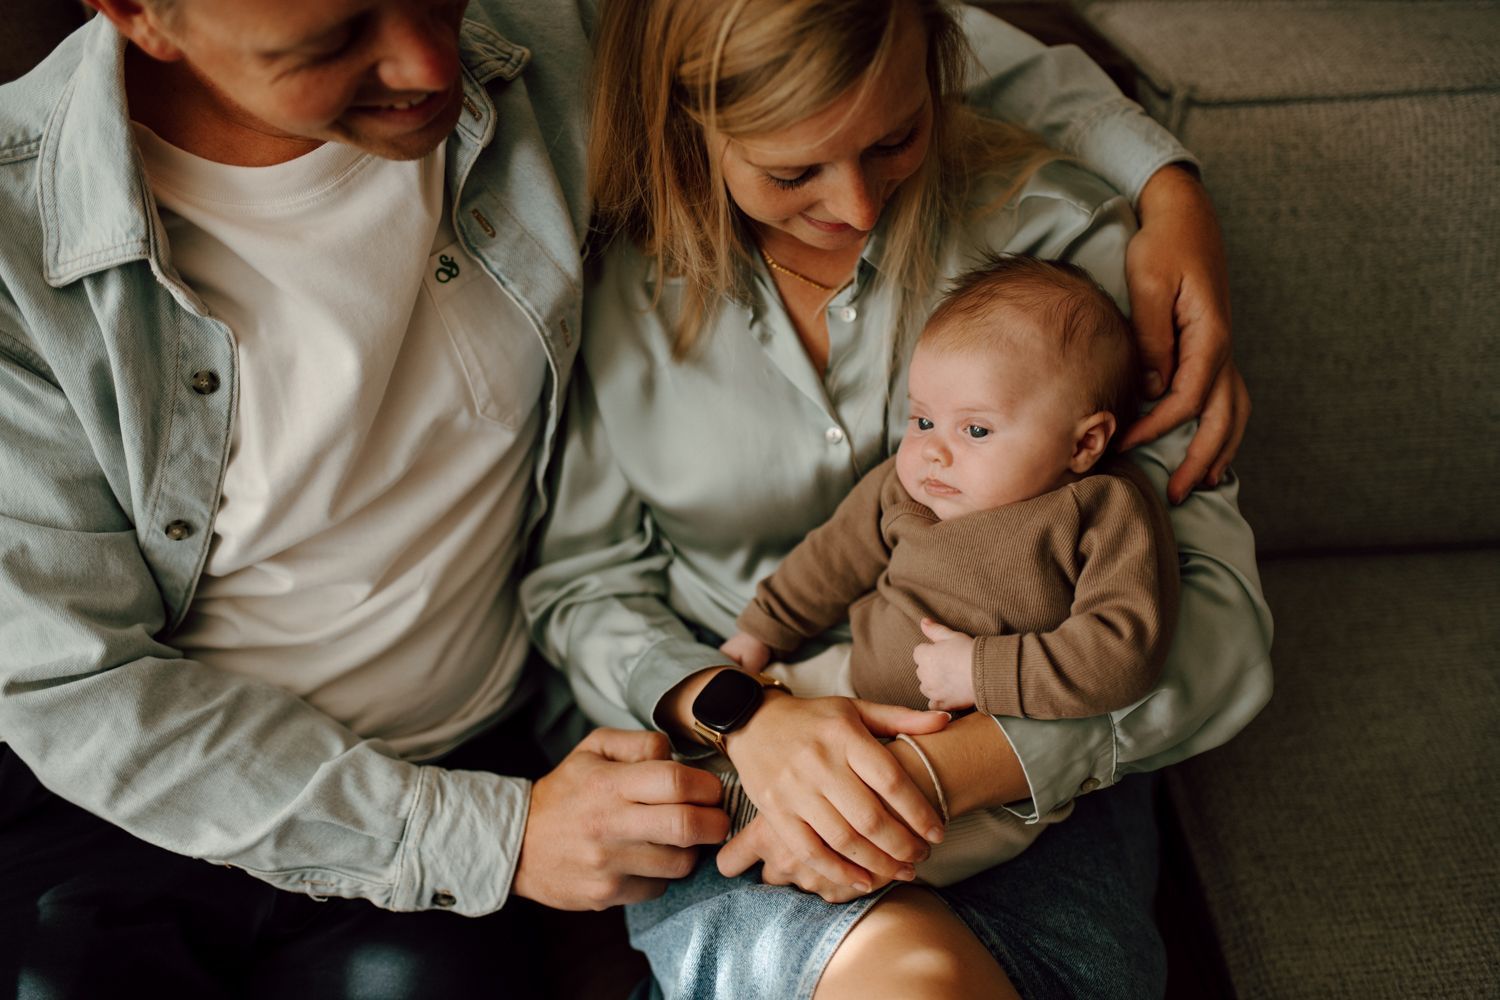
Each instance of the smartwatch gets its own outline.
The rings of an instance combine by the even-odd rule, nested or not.
[[[751,674],[735,668],[721,670],[704,687],[696,697],[691,708],[694,734],[721,754],[725,753],[725,737],[744,726],[763,702],[765,688],[774,688],[791,693],[787,686],[774,678],[760,674]]]

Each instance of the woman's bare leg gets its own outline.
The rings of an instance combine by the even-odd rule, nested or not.
[[[903,886],[893,889],[854,925],[831,959],[815,991],[814,1000],[877,1000],[888,997],[906,1000],[951,1000],[956,997],[1020,999],[1003,970],[972,932],[941,900],[925,889]]]

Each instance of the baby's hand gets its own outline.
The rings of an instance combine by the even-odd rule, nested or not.
[[[974,639],[925,617],[920,627],[931,644],[918,646],[914,652],[921,693],[929,697],[929,708],[949,711],[973,707],[975,703],[972,669]]]
[[[745,671],[751,673],[758,673],[769,664],[772,654],[771,648],[753,636],[743,632],[738,632],[720,647],[720,651],[737,664]]]

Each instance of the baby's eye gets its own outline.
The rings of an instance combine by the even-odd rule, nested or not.
[[[977,425],[969,425],[965,428],[965,432],[973,439],[981,439],[986,437],[990,434],[990,429]]]
[[[922,431],[927,431],[932,429],[933,425],[932,421],[924,417],[914,417],[913,419],[918,429]]]

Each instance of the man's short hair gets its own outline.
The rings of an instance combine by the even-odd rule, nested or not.
[[[989,254],[980,264],[955,278],[924,329],[919,343],[935,351],[1001,351],[1022,336],[1044,335],[1052,341],[1059,364],[1077,375],[1085,414],[1107,410],[1115,415],[1118,430],[1133,422],[1139,407],[1139,359],[1130,323],[1113,299],[1086,270],[1072,263],[1018,254]],[[1004,323],[1004,314],[1011,309],[1033,321],[1027,324]]]

